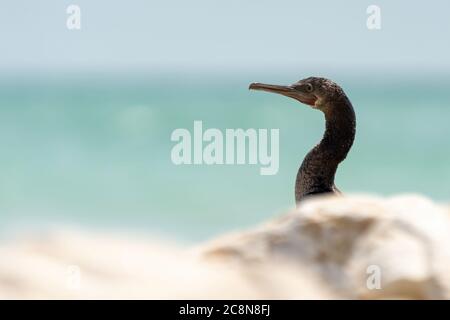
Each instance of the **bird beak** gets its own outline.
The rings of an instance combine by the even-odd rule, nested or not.
[[[287,95],[291,93],[294,93],[295,89],[293,87],[289,86],[275,85],[259,83],[251,83],[249,87],[250,90],[257,90],[270,92],[285,95]]]
[[[269,92],[283,95],[297,100],[307,105],[314,106],[317,99],[314,95],[305,94],[291,86],[275,85],[259,83],[252,83],[249,87],[250,90],[256,90]]]

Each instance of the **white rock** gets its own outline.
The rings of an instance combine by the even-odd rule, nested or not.
[[[33,237],[0,245],[0,298],[57,298],[61,299],[94,298],[129,298],[168,299],[172,298],[211,299],[315,299],[345,298],[356,299],[390,299],[394,298],[413,299],[450,299],[450,210],[419,195],[406,195],[386,199],[368,196],[350,196],[317,198],[306,201],[297,209],[249,231],[235,232],[193,248],[185,248],[145,238],[63,231],[44,237]]]
[[[409,195],[386,199],[364,196],[318,198],[307,201],[295,211],[255,230],[216,240],[202,249],[205,257],[238,262],[246,265],[253,264],[262,264],[282,259],[291,261],[306,269],[315,273],[344,298],[397,298],[450,299],[450,217],[446,209],[421,196]],[[373,279],[378,271],[380,275],[379,289]]]

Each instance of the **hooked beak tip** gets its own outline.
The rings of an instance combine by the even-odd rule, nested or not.
[[[248,88],[250,90],[252,90],[256,88],[258,84],[259,83],[251,83]]]

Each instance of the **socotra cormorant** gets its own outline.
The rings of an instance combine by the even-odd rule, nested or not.
[[[249,89],[266,91],[283,95],[292,98],[321,111],[325,114],[326,128],[322,139],[305,157],[298,171],[295,186],[295,199],[297,204],[306,197],[313,195],[328,193],[341,193],[334,184],[335,174],[338,166],[346,157],[354,141],[356,126],[355,112],[350,101],[340,86],[328,79],[316,77],[309,77],[288,86],[273,85],[258,83],[251,83]]]

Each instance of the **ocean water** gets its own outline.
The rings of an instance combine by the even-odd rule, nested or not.
[[[307,151],[320,140],[324,127],[322,114],[285,97],[247,90],[249,83],[255,81],[287,84],[299,80],[290,74],[264,75],[227,75],[217,74],[193,75],[111,74],[113,75],[31,76],[1,77],[0,82],[0,220],[1,230],[36,228],[67,224],[92,228],[118,228],[165,234],[188,240],[201,240],[223,231],[251,226],[294,206],[294,181],[298,167]],[[357,116],[357,134],[355,143],[348,157],[338,170],[335,183],[344,192],[360,192],[387,195],[409,192],[422,193],[436,200],[446,202],[450,201],[450,75],[420,77],[392,75],[362,78],[355,74],[336,76],[354,105]],[[174,144],[169,138],[175,128],[193,129],[193,120],[202,120],[204,128],[278,128],[280,132],[280,167],[277,176],[261,176],[257,165],[174,166],[169,154]]]

